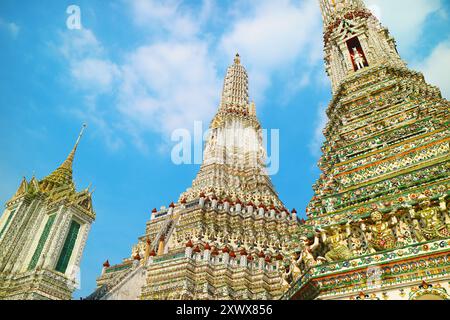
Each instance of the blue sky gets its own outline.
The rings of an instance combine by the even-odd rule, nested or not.
[[[320,155],[321,131],[326,121],[324,111],[330,98],[330,84],[323,71],[322,27],[318,4],[315,0],[167,1],[122,0],[114,1],[23,1],[1,0],[0,5],[0,109],[0,145],[2,152],[0,159],[0,201],[4,202],[13,195],[19,184],[22,176],[42,178],[56,168],[64,159],[72,147],[82,123],[86,122],[89,126],[79,148],[74,167],[75,182],[78,188],[87,187],[91,182],[95,189],[94,202],[97,218],[90,234],[82,263],[81,286],[75,297],[85,296],[93,290],[103,262],[107,259],[116,264],[129,255],[131,247],[143,233],[152,208],[167,205],[189,186],[198,169],[197,165],[173,166],[170,157],[170,133],[177,128],[193,129],[193,120],[203,120],[206,129],[218,105],[224,73],[238,51],[250,75],[250,95],[255,101],[259,118],[266,129],[280,129],[280,171],[271,178],[287,207],[304,210],[312,194],[311,186],[319,174],[316,163]],[[400,52],[411,68],[423,71],[428,81],[440,86],[445,97],[450,98],[450,0],[371,0],[366,1],[396,38]],[[81,9],[82,30],[68,30],[66,26],[66,7],[76,3]]]

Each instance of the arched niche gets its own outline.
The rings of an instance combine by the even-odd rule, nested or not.
[[[425,294],[420,296],[413,300],[448,300],[446,299],[440,295],[432,294]]]
[[[450,296],[446,293],[445,289],[439,288],[441,289],[427,289],[418,291],[413,294],[410,298],[410,300],[431,300],[429,301],[438,300],[450,300]]]

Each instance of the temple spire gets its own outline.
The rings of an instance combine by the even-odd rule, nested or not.
[[[60,167],[68,170],[72,170],[73,161],[76,153],[77,148],[87,126],[86,124],[83,124],[81,130],[74,146],[72,150],[65,161],[63,163]]]
[[[331,80],[333,92],[337,92],[339,87],[342,82],[358,73],[364,72],[369,67],[374,67],[384,65],[390,65],[397,68],[405,68],[406,65],[399,55],[396,46],[395,39],[391,37],[388,31],[365,5],[362,0],[319,0],[324,22],[324,41],[325,63],[326,71]]]
[[[222,96],[219,110],[211,122],[209,136],[205,145],[203,161],[199,173],[193,182],[192,187],[180,196],[180,201],[190,201],[198,198],[200,194],[211,196],[217,196],[223,200],[234,201],[245,199],[259,203],[264,200],[266,205],[275,204],[281,208],[282,204],[272,184],[265,165],[267,154],[263,145],[263,136],[260,123],[256,116],[256,107],[254,102],[250,102],[249,95],[249,79],[246,69],[241,63],[241,55],[235,54],[233,63],[228,67],[224,81]]]
[[[234,64],[239,65],[240,63],[240,57],[239,53],[237,53],[234,60]]]
[[[224,81],[223,89],[221,101],[221,108],[227,110],[233,109],[238,110],[246,110],[248,106],[249,102],[248,81],[248,75],[246,70],[241,64],[241,59],[239,54],[236,54],[234,60],[234,64],[228,67],[226,75]]]
[[[66,185],[73,186],[72,173],[72,169],[73,163],[77,148],[87,126],[86,124],[83,124],[75,144],[73,148],[64,162],[53,172],[42,181],[44,185],[44,189],[51,189],[55,184],[60,185]]]

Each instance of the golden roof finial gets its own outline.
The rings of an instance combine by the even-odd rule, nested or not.
[[[67,158],[61,165],[61,166],[43,180],[53,183],[51,184],[56,184],[61,185],[66,184],[73,185],[72,176],[72,167],[75,155],[77,148],[85,129],[88,126],[84,123],[74,146]]]
[[[240,56],[238,52],[235,57],[234,62],[237,66],[238,65],[240,64]]]
[[[87,126],[85,123],[82,126],[81,130],[74,146],[68,157],[61,166],[61,168],[66,168],[64,169],[72,170],[72,166],[75,154],[80,141],[84,133],[84,131]]]

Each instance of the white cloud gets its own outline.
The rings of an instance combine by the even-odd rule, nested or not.
[[[89,96],[110,92],[112,88],[113,82],[118,80],[120,73],[119,67],[108,59],[106,51],[90,29],[82,29],[82,30],[68,31],[60,33],[61,43],[59,50],[69,63],[70,74],[75,83],[76,88],[87,90]]]
[[[161,28],[170,33],[170,36],[184,38],[192,37],[200,32],[200,28],[202,23],[209,18],[209,13],[212,8],[212,4],[211,0],[203,0],[200,11],[194,12],[189,11],[187,8],[182,6],[182,1],[178,0],[168,0],[164,1],[152,0],[124,0],[126,4],[130,6],[132,13],[134,22],[138,25],[146,28],[150,31],[161,30]]]
[[[158,1],[154,0],[122,0],[130,9],[131,18],[137,28],[150,36],[141,46],[115,55],[123,57],[121,61],[111,60],[106,49],[90,30],[81,30],[74,38],[73,33],[64,35],[60,50],[70,63],[71,77],[86,94],[88,106],[81,114],[93,119],[110,145],[116,148],[121,146],[121,139],[114,139],[115,134],[126,132],[140,150],[146,150],[145,132],[157,132],[167,139],[173,129],[181,127],[191,129],[194,120],[209,121],[217,108],[223,76],[217,73],[216,62],[222,64],[224,60],[231,62],[235,53],[239,52],[250,76],[250,93],[259,105],[275,77],[285,83],[280,104],[306,87],[324,82],[322,59],[322,22],[317,2],[313,0],[263,0],[257,1],[243,0],[222,11],[214,0],[204,0],[193,9],[179,0]],[[378,6],[376,10],[382,20],[405,47],[410,46],[421,35],[425,20],[430,14],[439,10],[440,0],[417,0],[412,7],[407,1],[367,0],[371,6]],[[318,111],[317,129],[310,147],[313,154],[320,154],[320,147],[323,141],[322,131],[327,121],[325,107],[321,106]],[[421,66],[431,81],[448,81],[432,62],[424,62]],[[96,107],[97,97],[108,94],[115,105],[107,108]],[[207,23],[220,24],[224,21],[225,29],[213,35],[207,33]],[[436,51],[434,59],[446,59],[446,47]]]
[[[99,97],[104,94],[111,94],[114,90],[116,85],[120,80],[121,72],[119,66],[111,62],[107,57],[107,52],[91,30],[87,29],[80,30],[60,32],[60,44],[58,48],[61,55],[66,59],[69,66],[69,73],[72,87],[80,91],[84,96],[84,100],[83,107],[65,106],[64,112],[75,116],[92,127],[95,135],[100,136],[110,150],[117,150],[123,145],[123,141],[116,132],[120,126],[114,116],[115,110],[109,106],[101,108],[97,105]]]
[[[192,129],[194,121],[209,121],[217,109],[224,74],[218,75],[214,62],[225,58],[231,62],[236,50],[241,53],[243,64],[249,69],[251,96],[261,102],[274,74],[281,72],[285,78],[292,73],[298,81],[283,94],[283,100],[316,80],[313,69],[322,61],[321,24],[319,9],[315,0],[308,0],[298,3],[294,0],[268,1],[247,1],[245,7],[253,13],[248,16],[236,15],[231,12],[217,12],[215,1],[203,0],[197,11],[183,6],[182,1],[170,0],[166,2],[137,0],[122,0],[130,6],[133,22],[144,31],[154,27],[164,31],[164,37],[154,37],[146,44],[122,54],[125,60],[112,63],[105,48],[90,30],[85,29],[75,33],[64,33],[60,51],[70,64],[70,74],[77,88],[85,91],[87,106],[77,114],[96,124],[109,145],[114,149],[121,145],[119,138],[114,139],[114,132],[126,132],[137,147],[142,151],[146,150],[144,134],[148,132],[157,132],[166,140],[175,128]],[[217,13],[228,18],[229,28],[212,39],[201,32],[206,22]],[[116,103],[109,108],[96,107],[98,96],[109,95]],[[292,63],[301,60],[298,72],[292,69]],[[110,126],[105,125],[115,119]]]
[[[60,34],[61,42],[59,49],[62,55],[67,59],[71,61],[78,59],[82,59],[88,57],[96,57],[100,56],[104,53],[104,49],[92,31],[88,29],[81,29],[81,30],[61,32]]]
[[[102,45],[91,30],[87,29],[80,30],[60,32],[61,44],[58,49],[62,55],[66,58],[69,63],[70,74],[75,83],[75,88],[86,89],[89,95],[100,94],[111,90],[114,80],[120,76],[120,70],[114,63],[108,60],[106,51]]]
[[[72,115],[78,118],[83,122],[88,124],[93,129],[93,134],[100,137],[109,150],[116,151],[120,149],[124,145],[124,141],[117,133],[120,128],[116,121],[111,121],[110,117],[108,117],[107,112],[115,111],[108,108],[98,108],[97,95],[93,94],[84,96],[84,109],[76,108],[71,108],[69,109],[65,108],[64,112]]]
[[[79,86],[90,91],[95,91],[101,93],[101,92],[110,91],[113,81],[121,74],[117,66],[109,61],[93,58],[88,58],[80,61],[73,61],[71,69],[71,73]]]
[[[432,84],[437,86],[441,89],[442,93],[445,98],[450,99],[450,40],[440,43],[423,62],[419,63],[417,66],[413,67],[423,72],[427,81]]]
[[[366,2],[370,8],[374,13],[391,32],[396,39],[401,51],[411,59],[416,61],[412,68],[423,72],[427,81],[441,88],[443,95],[448,98],[450,97],[450,81],[448,75],[450,72],[450,40],[440,43],[431,51],[430,55],[418,62],[417,49],[418,42],[425,37],[425,24],[432,14],[436,14],[440,17],[444,19],[448,18],[444,9],[442,0],[416,0],[412,4],[410,0],[367,0]]]
[[[203,42],[176,43],[166,42],[141,47],[131,54],[127,62],[123,67],[124,71],[123,82],[120,87],[120,103],[119,110],[131,121],[137,125],[143,130],[151,129],[169,136],[172,130],[179,128],[192,128],[194,121],[211,119],[215,110],[217,109],[220,86],[215,67],[208,54],[208,47]]]
[[[413,50],[414,45],[423,35],[423,28],[427,18],[433,13],[438,12],[441,8],[442,4],[442,0],[413,0],[415,1],[407,0],[365,0],[368,6],[381,21],[384,25],[388,27],[391,32],[396,39],[400,47],[406,51]]]
[[[329,119],[326,113],[327,107],[327,103],[320,103],[317,110],[317,119],[315,123],[315,128],[313,138],[309,145],[309,148],[312,155],[319,157],[322,153],[321,148],[325,140],[323,132]]]
[[[305,47],[308,44],[315,41],[321,41],[321,27],[318,21],[319,14],[317,6],[314,1],[307,1],[301,2],[301,5],[295,5],[292,1],[282,0],[277,2],[269,1],[263,1],[256,7],[254,15],[235,22],[231,32],[225,35],[222,41],[222,44],[228,54],[232,55],[238,50],[252,64],[258,65],[265,69],[272,68],[291,63]],[[313,35],[319,35],[314,39]]]
[[[230,58],[238,51],[243,58],[243,63],[248,67],[251,80],[250,86],[253,92],[259,99],[266,88],[271,84],[271,74],[293,64],[293,62],[299,59],[304,61],[304,67],[319,62],[323,56],[321,49],[322,29],[319,8],[316,2],[312,0],[308,0],[301,2],[287,0],[273,1],[264,0],[254,3],[253,12],[249,13],[247,17],[240,17],[231,23],[232,27],[222,38],[220,47]]]
[[[163,41],[151,41],[147,44],[123,53],[124,60],[112,63],[106,50],[90,29],[85,29],[76,33],[70,32],[63,33],[59,50],[70,64],[70,76],[77,89],[82,90],[85,95],[85,109],[73,111],[76,115],[84,120],[94,124],[113,151],[122,146],[121,134],[126,133],[137,148],[145,153],[148,149],[143,135],[148,132],[156,132],[162,135],[163,140],[168,140],[172,131],[177,128],[192,129],[194,121],[209,121],[217,108],[220,95],[221,81],[217,74],[213,59],[209,56],[209,45],[194,35],[194,28],[187,28],[188,25],[196,26],[198,22],[190,15],[179,9],[178,2],[172,1],[162,4],[152,1],[129,0],[133,10],[133,17],[137,23],[150,23],[147,19],[158,22],[164,21],[165,26],[171,33]],[[108,96],[114,104],[106,108],[96,104],[104,96]],[[200,11],[199,15],[212,8],[208,1],[204,1],[208,8]]]
[[[0,28],[5,30],[14,38],[16,38],[18,35],[20,31],[20,28],[16,23],[4,21],[3,19],[0,19]]]

